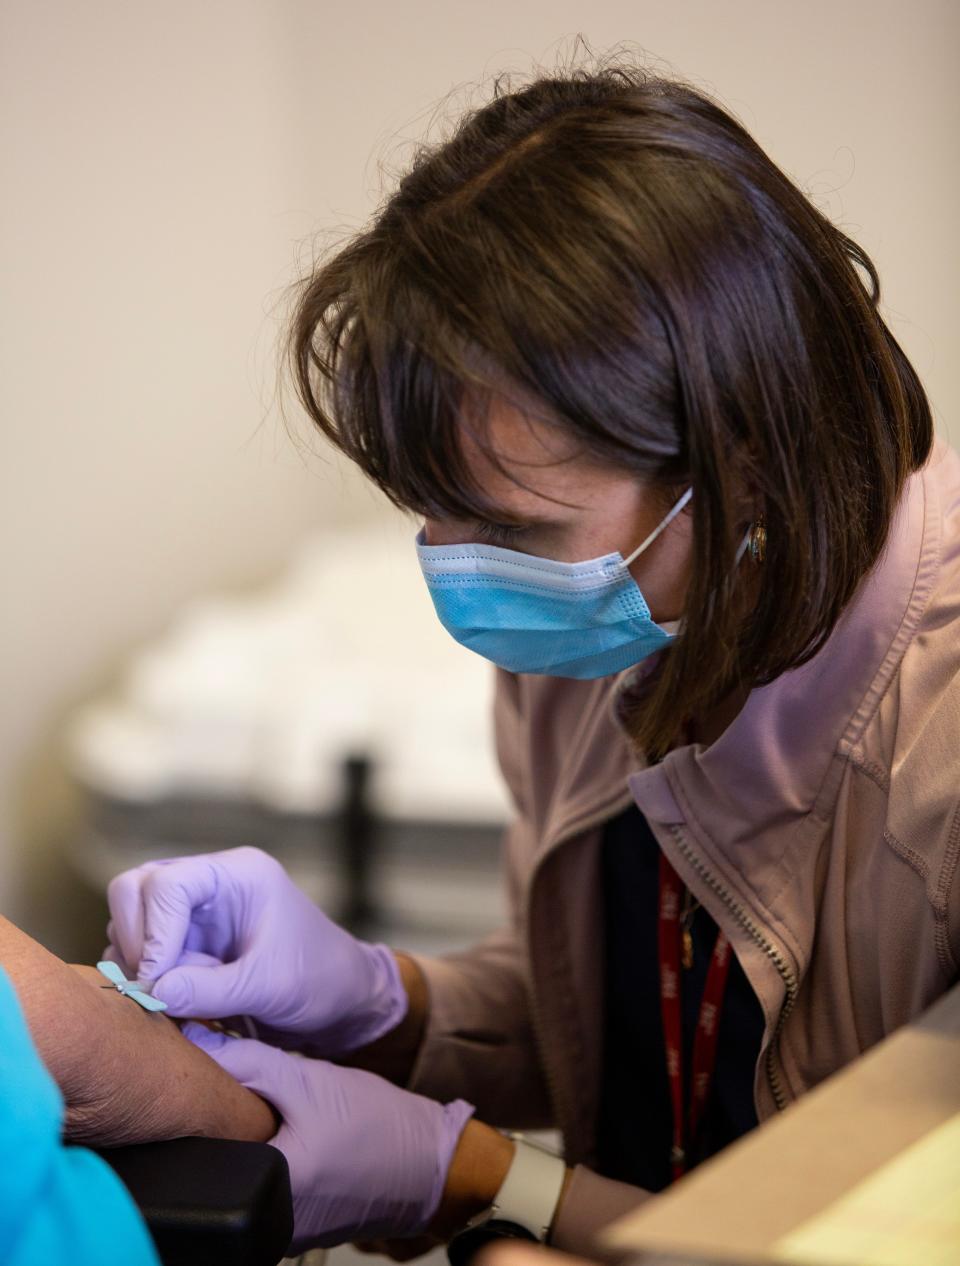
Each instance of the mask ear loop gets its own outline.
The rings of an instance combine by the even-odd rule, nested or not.
[[[681,511],[691,499],[693,490],[691,486],[681,497],[661,522],[640,545],[623,561],[627,567],[657,538]]]

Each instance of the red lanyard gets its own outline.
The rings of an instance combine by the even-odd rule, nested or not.
[[[673,1144],[671,1158],[674,1181],[685,1173],[688,1150],[693,1146],[704,1108],[709,1097],[715,1067],[720,1013],[730,965],[730,947],[726,936],[719,930],[709,967],[694,1038],[690,1109],[685,1138],[683,1104],[683,1040],[680,990],[681,980],[681,938],[680,905],[683,885],[665,856],[661,851],[659,874],[659,916],[658,927],[661,1009],[666,1049],[666,1059],[673,1111]]]

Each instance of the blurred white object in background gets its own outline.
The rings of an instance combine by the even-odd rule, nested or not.
[[[178,614],[169,629],[132,660],[117,699],[84,707],[67,726],[68,761],[74,777],[97,794],[125,801],[153,801],[164,797],[200,795],[258,803],[283,813],[320,814],[333,810],[341,795],[343,758],[352,753],[370,757],[376,770],[371,807],[382,817],[425,821],[502,823],[508,815],[507,797],[493,756],[491,707],[493,670],[487,662],[458,645],[439,625],[419,569],[411,525],[408,535],[371,527],[323,532],[307,540],[277,582],[256,594],[195,600]]]

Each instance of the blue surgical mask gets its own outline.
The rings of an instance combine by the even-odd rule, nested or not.
[[[652,533],[625,559],[617,552],[582,562],[566,563],[500,547],[481,544],[431,546],[423,543],[423,529],[416,535],[417,554],[440,622],[457,641],[509,671],[584,679],[617,673],[672,643],[678,623],[659,625],[652,619],[647,602],[628,569],[630,563],[646,550],[691,499],[692,488],[687,490]]]

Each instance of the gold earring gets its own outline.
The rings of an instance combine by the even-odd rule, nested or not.
[[[748,551],[754,563],[759,564],[764,561],[766,552],[767,534],[764,515],[761,511],[756,521],[751,525],[748,540]]]

